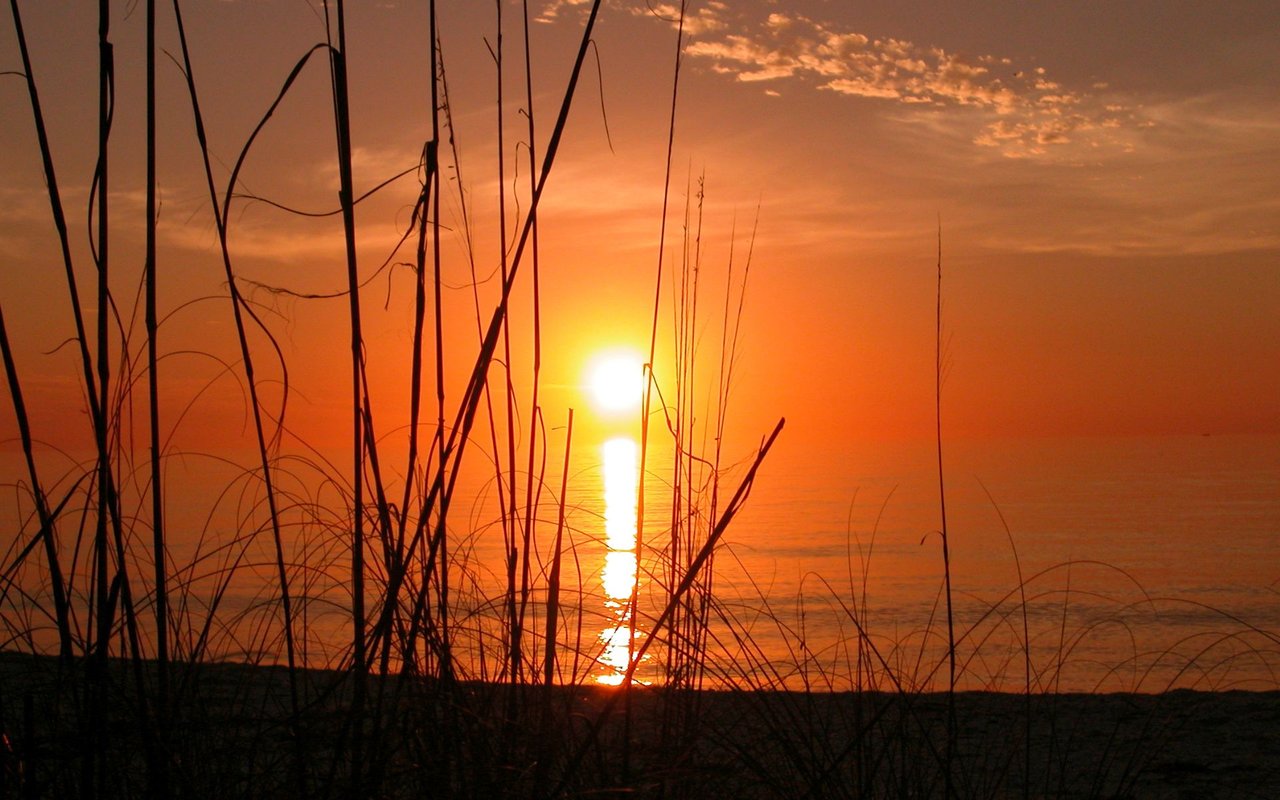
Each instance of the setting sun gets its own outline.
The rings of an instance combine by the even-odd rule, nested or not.
[[[644,385],[644,371],[642,359],[631,351],[612,351],[596,357],[589,368],[589,388],[598,409],[608,412],[622,412],[638,408],[642,397]]]

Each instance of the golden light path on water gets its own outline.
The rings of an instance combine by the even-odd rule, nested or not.
[[[616,686],[622,682],[629,662],[631,632],[630,599],[637,581],[636,544],[638,473],[638,445],[627,436],[608,439],[601,447],[603,472],[604,522],[607,549],[601,580],[607,613],[611,618],[611,624],[602,631],[599,638],[603,650],[597,661],[607,670],[595,678],[598,683]]]

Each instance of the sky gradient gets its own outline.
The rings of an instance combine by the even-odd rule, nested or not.
[[[786,415],[788,447],[841,446],[932,435],[935,290],[940,239],[947,369],[942,402],[946,434],[961,437],[1280,432],[1280,74],[1280,37],[1265,3],[845,3],[692,3],[684,30],[664,264],[678,263],[685,219],[698,219],[697,186],[703,185],[699,246],[708,308],[719,308],[730,260],[738,281],[751,254],[730,420],[748,443]],[[671,4],[607,2],[540,216],[545,408],[557,425],[568,406],[582,406],[583,367],[596,349],[620,345],[648,349],[677,37]],[[195,401],[200,417],[244,426],[243,398],[223,366],[235,360],[214,231],[180,70],[160,59],[161,298],[173,404]],[[72,332],[25,85],[12,73],[0,79],[0,260],[0,298],[45,437],[83,408],[67,339]],[[264,287],[325,295],[345,288],[339,219],[295,217],[247,196],[233,205],[232,252],[290,359],[298,433],[315,442],[343,424],[346,393],[325,389],[344,369],[344,300],[302,300]],[[451,163],[445,211],[451,381],[462,381],[473,358],[476,323],[466,254],[471,247],[482,278],[497,268],[494,5],[444,2],[440,21],[458,166]],[[219,182],[295,62],[325,35],[321,13],[303,0],[239,0],[184,8]],[[348,10],[357,192],[415,166],[428,134],[425,13],[420,3],[380,1]],[[84,281],[88,263],[85,212],[96,145],[96,16],[83,2],[24,3],[24,18]],[[311,212],[337,208],[327,69],[319,58],[303,74],[249,158],[238,191]],[[372,381],[403,382],[411,302],[408,250],[393,255],[418,189],[412,172],[361,204],[358,214]],[[119,94],[111,148],[116,289],[125,328],[141,326],[135,307],[142,235],[142,11],[120,3],[113,24]],[[531,3],[538,151],[543,152],[587,8],[584,2]],[[527,182],[518,4],[503,3],[507,52],[505,183]],[[0,72],[22,70],[11,22],[0,25]],[[701,346],[711,353],[719,341],[718,312],[705,312]],[[169,13],[162,14],[161,46],[178,57]],[[403,416],[403,392],[387,392],[385,419]],[[478,288],[485,319],[492,308],[493,279]],[[527,193],[510,192],[508,231]],[[469,245],[456,186],[468,198]],[[16,427],[6,411],[0,430],[9,441]]]

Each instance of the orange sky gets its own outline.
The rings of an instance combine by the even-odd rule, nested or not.
[[[714,361],[731,237],[736,275],[753,249],[731,411],[739,441],[752,442],[785,415],[792,448],[931,435],[937,225],[941,219],[948,374],[943,402],[948,433],[956,436],[1280,432],[1280,136],[1276,30],[1254,24],[1267,4],[1168,4],[810,3],[694,3],[680,81],[665,267],[678,266],[688,188],[705,174],[701,357]],[[636,3],[611,3],[601,15],[592,56],[542,208],[543,403],[549,426],[586,402],[578,392],[584,360],[601,345],[647,346],[653,305],[675,30]],[[247,431],[242,388],[232,366],[237,356],[192,125],[177,67],[161,59],[161,274],[167,402],[181,408],[198,397],[184,428],[196,442],[213,430]],[[0,81],[0,298],[40,437],[75,442],[82,411],[66,297],[24,82],[9,74]],[[187,20],[219,182],[295,61],[325,34],[320,17],[303,1],[190,3]],[[415,164],[427,135],[425,24],[420,3],[351,4],[349,40],[358,192]],[[26,2],[22,7],[85,291],[92,286],[85,206],[96,147],[96,18],[79,4]],[[497,266],[494,67],[485,42],[496,41],[491,4],[443,4],[441,22],[451,106],[479,273]],[[376,275],[405,228],[418,187],[412,174],[362,204],[357,212],[371,378],[381,393],[374,411],[387,430],[403,419],[412,294],[407,268]],[[248,162],[239,190],[312,211],[336,209],[337,178],[325,63],[317,59],[273,120]],[[321,442],[346,423],[346,301],[293,299],[256,292],[291,365],[291,424],[307,440]],[[117,305],[140,343],[142,11],[121,2],[112,25],[119,73],[112,160],[113,264]],[[339,219],[301,219],[244,199],[234,206],[231,244],[239,276],[299,292],[335,292],[346,286]],[[557,105],[586,7],[577,1],[532,5],[540,154]],[[455,177],[443,211],[449,371],[455,391],[475,358],[475,326]],[[507,3],[507,185],[526,185],[517,4]],[[11,20],[0,24],[0,71],[21,70]],[[516,333],[517,388],[528,388],[527,343]],[[529,328],[527,266],[512,323]],[[663,285],[662,352],[670,353],[670,284]],[[166,11],[160,45],[177,55],[176,38]],[[479,290],[486,321],[495,301],[492,279]],[[11,410],[0,417],[0,439],[17,436]],[[521,187],[511,209],[528,207]]]

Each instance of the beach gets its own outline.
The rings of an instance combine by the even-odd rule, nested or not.
[[[1160,694],[1019,694],[966,692],[955,694],[955,735],[948,755],[947,694],[698,691],[636,686],[629,695],[614,687],[544,687],[390,679],[371,681],[364,719],[365,771],[357,791],[371,797],[688,797],[721,798],[896,797],[1041,798],[1260,798],[1280,796],[1280,692],[1171,692]],[[175,665],[170,724],[137,706],[133,668],[114,660],[109,667],[107,741],[94,783],[102,796],[145,796],[152,777],[148,748],[166,753],[169,793],[187,797],[334,797],[351,795],[351,682],[339,672],[304,672],[304,710],[291,719],[285,669],[231,664]],[[4,797],[56,797],[82,794],[84,777],[80,746],[86,740],[73,689],[89,684],[66,680],[59,694],[56,659],[3,654]],[[154,665],[147,664],[143,680],[154,681]],[[943,766],[950,759],[952,780],[948,788]],[[73,666],[61,675],[84,680]]]

